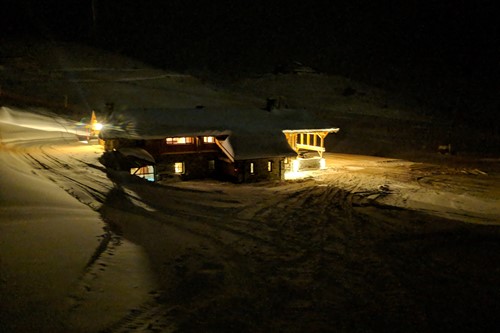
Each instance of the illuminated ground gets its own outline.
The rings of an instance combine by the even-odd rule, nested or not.
[[[500,243],[498,201],[499,176],[498,161],[490,161],[488,173],[477,168],[415,163],[401,160],[341,154],[327,154],[327,169],[293,181],[237,185],[212,181],[200,181],[154,184],[123,174],[108,175],[97,159],[102,151],[99,146],[80,144],[70,135],[2,124],[2,161],[9,167],[2,180],[2,198],[12,198],[1,207],[2,299],[2,331],[19,330],[93,332],[104,330],[112,332],[149,331],[177,332],[222,331],[264,332],[275,331],[302,332],[347,331],[429,331],[469,328],[492,329],[498,322]],[[42,197],[35,189],[42,187],[45,193]]]

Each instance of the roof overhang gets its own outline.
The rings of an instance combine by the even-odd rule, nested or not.
[[[284,133],[315,133],[319,132],[324,133],[336,133],[341,129],[337,128],[327,128],[323,129],[286,129],[281,131]]]
[[[119,148],[117,151],[124,156],[129,159],[134,160],[135,164],[148,165],[153,165],[157,164],[154,158],[150,153],[145,150],[141,148],[135,147],[122,147],[124,148]]]

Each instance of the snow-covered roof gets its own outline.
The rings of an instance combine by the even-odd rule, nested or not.
[[[311,129],[289,129],[283,130],[283,133],[311,133],[320,132],[333,133],[337,133],[339,130],[339,128],[317,128],[313,129],[309,128]]]
[[[193,108],[191,109],[132,109],[113,112],[106,121],[103,129],[100,134],[104,140],[121,138],[135,140],[162,139],[166,137],[185,136],[228,136],[225,143],[228,149],[234,153],[234,160],[261,157],[262,158],[276,156],[291,156],[295,154],[288,144],[282,131],[289,129],[323,129],[326,125],[319,122],[306,110],[282,109],[270,111],[258,109],[219,109]]]
[[[156,163],[154,157],[145,150],[141,148],[135,147],[123,147],[118,149],[118,152],[127,157],[129,156],[147,162],[154,164]]]
[[[273,135],[262,133],[238,132],[234,132],[225,140],[221,143],[226,149],[229,155],[235,160],[241,160],[261,158],[282,157],[290,157],[298,155],[289,145],[284,135],[283,135],[278,132],[277,135]]]

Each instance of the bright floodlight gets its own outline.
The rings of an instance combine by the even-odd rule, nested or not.
[[[99,123],[95,123],[93,126],[93,129],[99,131],[103,128],[103,124]]]

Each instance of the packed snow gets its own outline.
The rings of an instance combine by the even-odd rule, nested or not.
[[[407,306],[426,318],[413,318],[416,325],[433,323],[433,318],[425,317],[423,305],[408,298],[406,287],[394,285],[400,278],[387,277],[387,286],[376,292],[374,298],[385,302],[374,307],[366,303],[374,288],[351,284],[366,278],[357,274],[387,274],[387,262],[357,269],[349,266],[369,260],[349,246],[360,247],[354,239],[369,237],[368,243],[384,242],[400,233],[433,239],[446,230],[468,230],[466,234],[486,233],[476,225],[467,225],[462,222],[498,225],[500,213],[497,176],[465,168],[459,169],[394,159],[327,153],[327,170],[299,174],[294,181],[248,185],[237,185],[207,180],[164,184],[150,184],[125,174],[108,174],[97,160],[103,149],[97,145],[85,145],[78,142],[70,121],[31,110],[19,110],[2,107],[0,122],[2,137],[1,209],[2,321],[5,331],[73,331],[77,332],[143,330],[157,328],[161,331],[197,331],[213,326],[212,331],[229,327],[260,331],[274,330],[305,331],[307,325],[317,331],[334,324],[353,325],[352,302],[364,302],[355,311],[384,317],[394,315],[394,306]],[[480,247],[478,257],[487,249],[498,249],[498,241],[491,240]],[[356,279],[337,283],[323,291],[324,283],[333,278]],[[496,273],[499,265],[490,258],[492,266],[479,268],[485,272]],[[388,322],[406,327],[407,314]],[[435,260],[445,260],[450,250],[444,246]],[[342,314],[340,319],[328,319],[329,312]],[[396,294],[382,297],[384,288]],[[319,310],[317,302],[332,308]],[[446,220],[431,216],[444,216],[454,220]],[[490,237],[498,237],[493,228]]]

